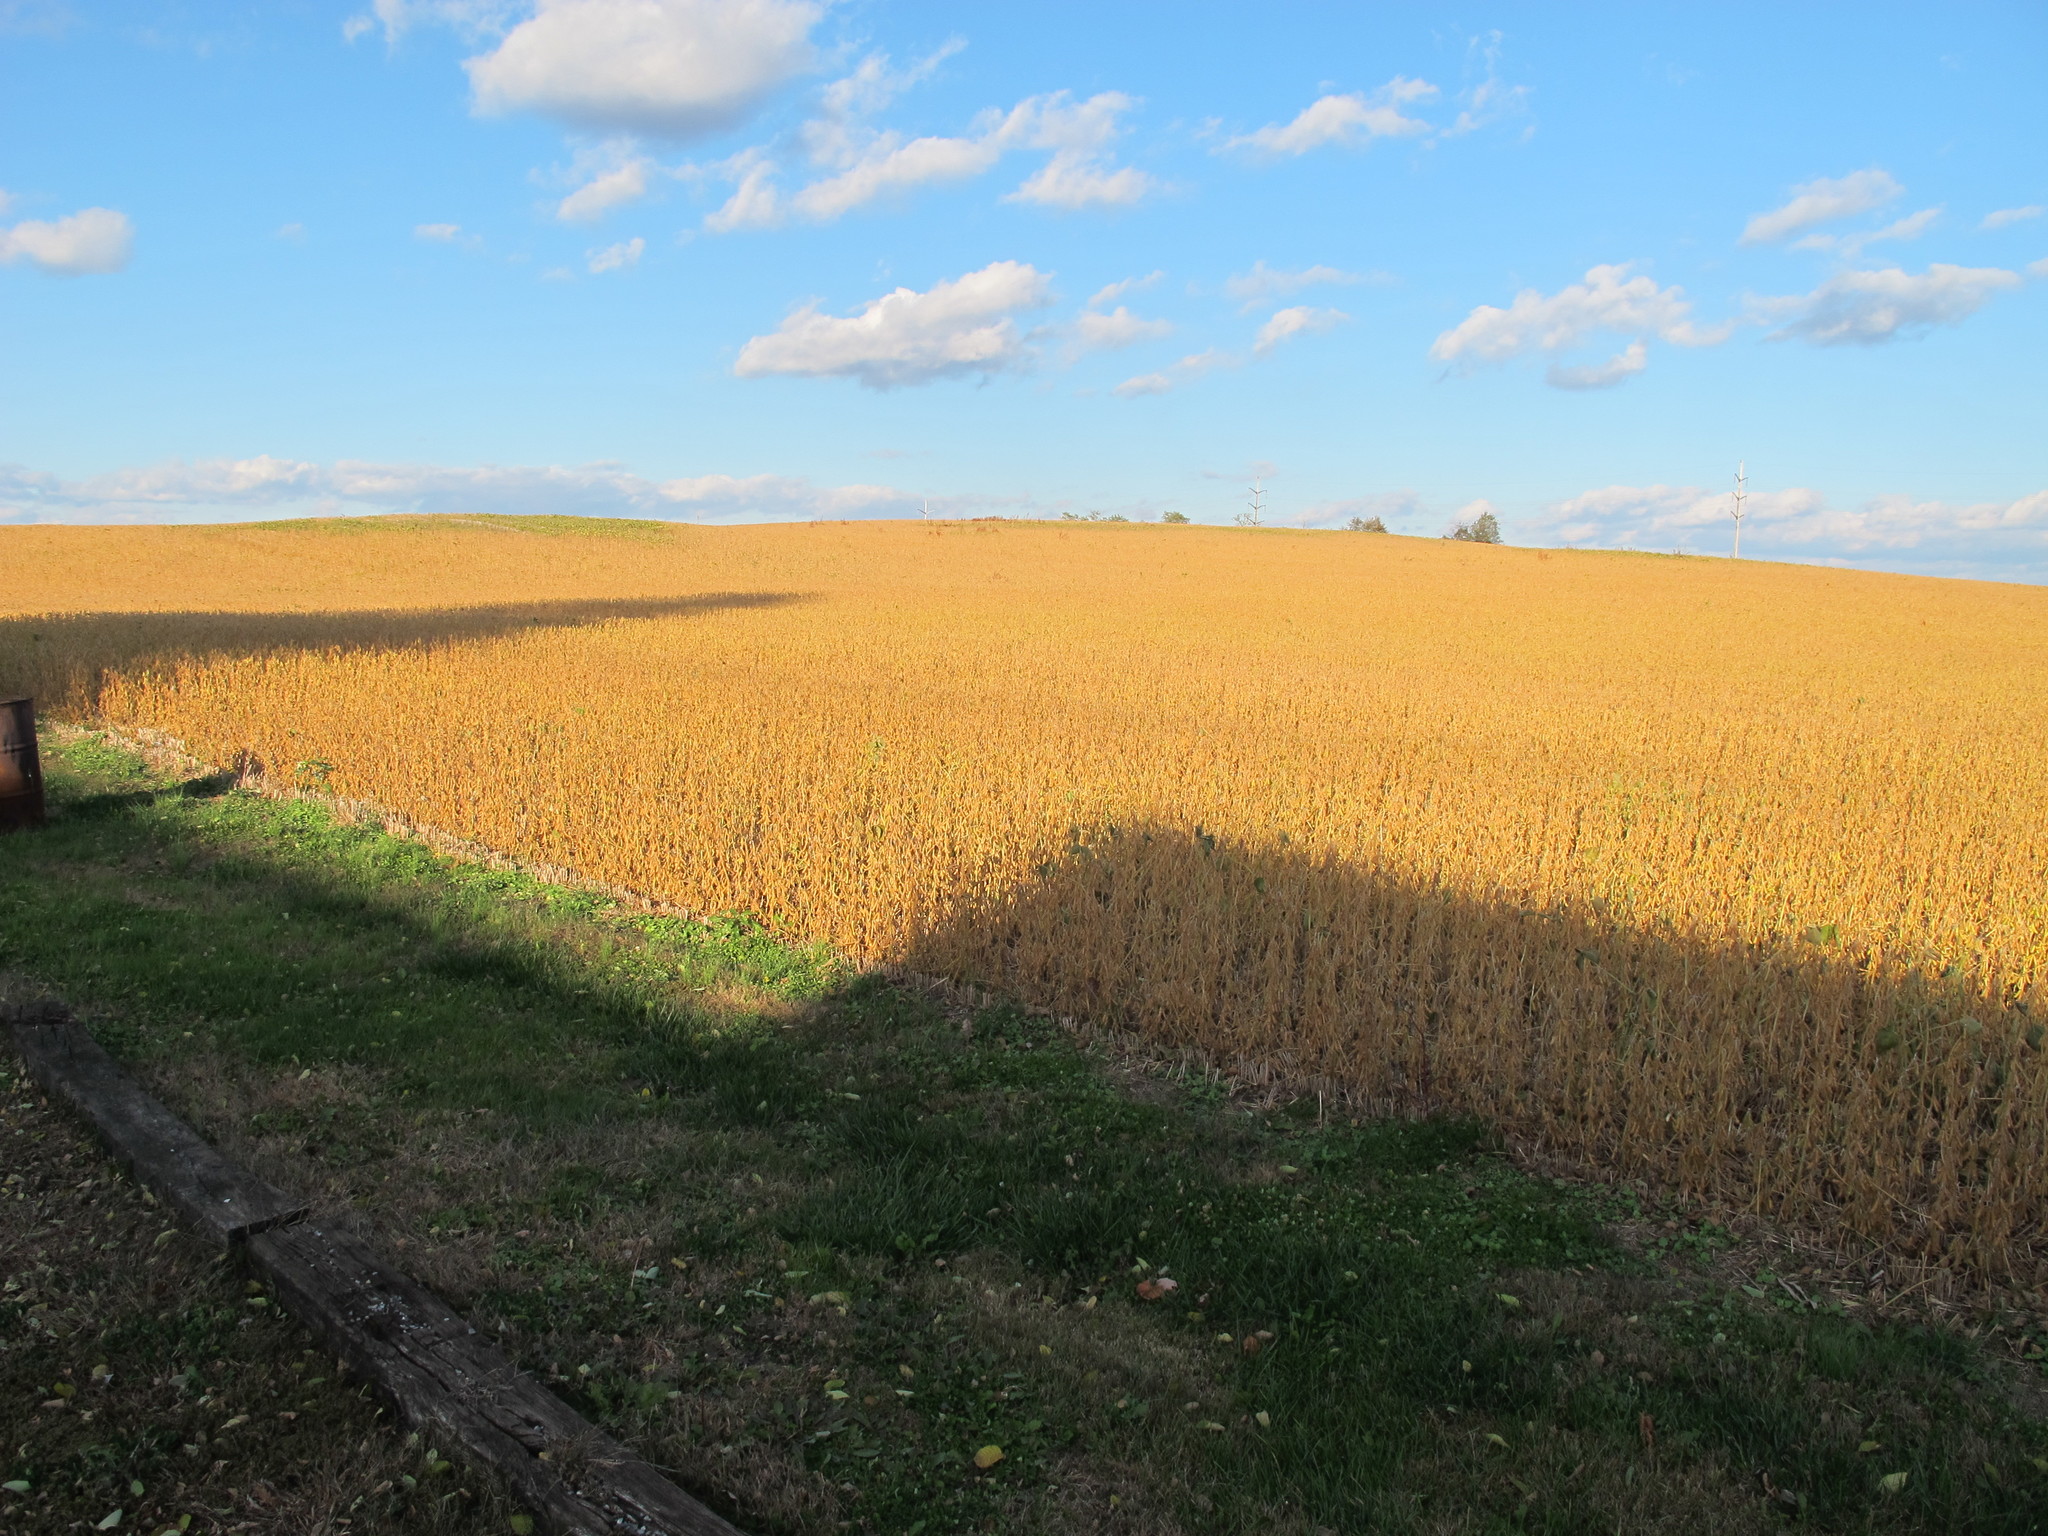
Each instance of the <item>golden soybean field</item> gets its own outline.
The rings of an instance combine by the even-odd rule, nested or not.
[[[1446,1108],[1484,1115],[1528,1145],[1993,1276],[2038,1279],[2048,1177],[2048,591],[1731,561],[1494,548],[1387,536],[1104,524],[811,524],[721,529],[546,519],[388,518],[189,529],[1,528],[0,693],[34,692],[50,714],[170,733],[199,755],[377,802],[448,833],[701,910],[750,909],[783,934],[827,940],[857,958],[994,986],[1061,1012],[1350,1090],[1389,1109]]]

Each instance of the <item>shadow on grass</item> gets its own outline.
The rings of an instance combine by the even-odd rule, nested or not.
[[[1190,1530],[1266,1529],[1283,1513],[1341,1529],[1426,1527],[1612,1529],[1627,1468],[1704,1518],[1701,1467],[1756,1521],[1759,1472],[1801,1499],[1800,1517],[1823,1529],[2038,1531],[2043,1431],[1975,1392],[1979,1356],[1947,1336],[1658,1291],[1601,1231],[1627,1202],[1516,1172],[1476,1120],[1332,1121],[1309,1102],[1258,1108],[1193,1085],[1123,1077],[1053,1024],[1005,1005],[954,1016],[915,994],[776,943],[741,916],[706,925],[620,914],[601,898],[461,865],[299,804],[154,793],[138,765],[105,754],[89,783],[54,765],[50,827],[0,844],[0,962],[102,1008],[109,1045],[141,1057],[210,1046],[287,1077],[320,1064],[360,1064],[383,1085],[360,1123],[325,1129],[328,1156],[388,1162],[414,1109],[487,1107],[514,1118],[530,1175],[494,1198],[587,1222],[626,1204],[669,1213],[695,1253],[803,1290],[844,1287],[860,1362],[882,1377],[868,1403],[913,1380],[895,1421],[847,1395],[804,1435],[772,1415],[747,1431],[791,1440],[811,1471],[860,1490],[862,1516],[882,1529],[993,1529],[1009,1490],[1064,1480],[1077,1457],[1171,1465]],[[1283,871],[1218,873],[1215,914],[1122,901],[1121,886],[1167,866],[1076,851],[990,920],[979,951],[1017,967],[1062,963],[1031,936],[1083,918],[1128,939],[1134,912],[1206,947],[1261,932],[1255,912]],[[1113,1398],[1048,1345],[1042,1356],[948,1299],[936,1324],[919,1286],[992,1257],[1021,1268],[1042,1300],[1031,1333],[1079,1352],[1083,1320],[1111,1319],[1127,1349],[1155,1339],[1177,1361],[1149,1399]],[[721,1139],[774,1181],[735,1193],[654,1154],[568,1167],[556,1135],[638,1119]],[[803,1017],[710,1011],[689,998],[736,983],[813,1010]],[[1052,979],[1115,1009],[1117,972],[1077,961]],[[780,1300],[735,1284],[722,1325],[760,1331]],[[491,1303],[544,1332],[561,1300],[531,1286]],[[644,1314],[630,1286],[589,1310],[608,1338]],[[975,1481],[958,1447],[1002,1444],[1010,1483]],[[1300,955],[1251,950],[1234,962],[1279,964],[1304,987],[1316,972]],[[1879,1462],[1859,1448],[1879,1418],[1890,1446]],[[1177,1288],[1148,1304],[1133,1289],[1164,1274]],[[1198,843],[1175,858],[1232,856]]]

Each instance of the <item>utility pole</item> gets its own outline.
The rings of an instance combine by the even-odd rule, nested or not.
[[[1264,508],[1264,496],[1261,476],[1255,480],[1249,505],[1249,526],[1261,527]]]
[[[1735,526],[1733,558],[1740,559],[1740,534],[1742,521],[1746,513],[1746,460],[1739,463],[1731,513]]]
[[[921,499],[921,514],[923,519],[928,521],[929,517],[929,506],[928,497]]]

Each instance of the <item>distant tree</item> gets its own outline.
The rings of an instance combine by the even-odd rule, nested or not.
[[[1455,540],[1498,545],[1503,542],[1498,520],[1492,511],[1482,512],[1472,523],[1459,523],[1447,537]]]
[[[1186,524],[1190,521],[1185,515],[1177,511],[1167,511],[1162,515],[1161,522],[1168,524]]]
[[[1354,516],[1346,526],[1349,531],[1385,533],[1389,531],[1383,520],[1377,516],[1367,519]]]

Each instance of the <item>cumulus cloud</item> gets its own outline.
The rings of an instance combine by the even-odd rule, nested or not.
[[[1293,157],[1330,145],[1360,147],[1378,138],[1415,136],[1429,132],[1430,124],[1403,111],[1410,104],[1436,97],[1439,88],[1425,81],[1397,76],[1375,92],[1323,95],[1286,124],[1272,124],[1226,141],[1222,148],[1266,158]]]
[[[605,163],[580,167],[586,180],[557,204],[556,217],[565,222],[589,223],[597,221],[612,209],[638,200],[647,194],[650,176],[656,169],[654,161],[646,156],[633,153],[627,142],[615,141],[600,152]]]
[[[973,374],[985,376],[1022,367],[1030,357],[1014,315],[1050,302],[1050,277],[1024,262],[999,261],[921,292],[903,286],[863,306],[858,314],[843,317],[824,314],[813,303],[794,312],[772,333],[751,338],[740,351],[734,370],[740,377],[783,375],[851,377],[869,388],[884,389]]]
[[[1643,341],[1637,339],[1621,352],[1598,364],[1565,367],[1554,364],[1546,372],[1546,380],[1554,387],[1569,390],[1594,390],[1613,387],[1647,368],[1647,347]]]
[[[2007,501],[1956,503],[1897,494],[1878,496],[1854,507],[1836,507],[1818,489],[1796,488],[1750,492],[1743,525],[1745,550],[1812,556],[1854,555],[1873,550],[1937,552],[1959,560],[1989,561],[2008,556],[2037,562],[2048,557],[2048,489]],[[1551,505],[1538,524],[1551,536],[1579,546],[1672,548],[1724,554],[1732,545],[1731,495],[1725,490],[1657,484],[1648,486],[1611,485]]]
[[[1293,272],[1273,268],[1260,258],[1248,272],[1232,275],[1224,283],[1224,292],[1247,311],[1273,299],[1290,296],[1308,287],[1320,285],[1351,285],[1365,281],[1364,276],[1325,265],[1315,265]]]
[[[1077,344],[1084,350],[1115,350],[1143,341],[1160,339],[1172,334],[1174,328],[1171,322],[1161,319],[1149,319],[1133,315],[1127,307],[1120,305],[1107,313],[1092,309],[1086,310],[1075,320],[1074,331]]]
[[[1992,231],[2014,224],[2041,217],[2046,210],[2042,205],[2036,204],[1995,210],[1984,217],[1978,227],[1980,231]]]
[[[581,127],[687,139],[716,131],[744,119],[771,91],[811,67],[815,56],[809,37],[824,8],[811,0],[539,0],[534,14],[506,33],[493,49],[466,61],[477,111],[492,114],[529,109]]]
[[[1350,316],[1333,308],[1319,309],[1307,306],[1296,306],[1279,310],[1262,325],[1254,340],[1254,352],[1263,355],[1285,342],[1298,336],[1323,333],[1349,320]]]
[[[95,206],[51,221],[25,220],[0,230],[0,264],[29,264],[50,275],[71,276],[113,273],[127,266],[133,251],[133,228],[125,213]]]
[[[581,466],[443,466],[345,461],[329,464],[259,456],[245,459],[166,463],[70,481],[19,466],[0,465],[0,522],[186,522],[289,515],[353,515],[383,513],[494,513],[740,520],[910,515],[918,498],[890,486],[859,484],[820,487],[800,478],[766,474],[740,477],[718,474],[653,481],[608,462]]]
[[[1852,260],[1868,245],[1885,241],[1901,241],[1919,238],[1938,218],[1943,209],[1938,206],[1917,211],[1879,229],[1838,235],[1817,233],[1806,236],[1793,243],[1795,249],[1836,252]]]
[[[1179,383],[1195,379],[1215,370],[1239,367],[1245,362],[1241,356],[1211,347],[1202,352],[1183,357],[1168,370],[1136,376],[1119,383],[1112,392],[1122,398],[1135,398],[1168,393]]]
[[[765,149],[752,149],[712,169],[738,184],[729,202],[705,222],[715,232],[774,226],[793,216],[815,222],[831,221],[865,205],[929,185],[968,180],[991,171],[1008,153],[1036,149],[1051,152],[1048,161],[1005,199],[1072,209],[1137,202],[1156,188],[1147,173],[1114,164],[1113,146],[1120,133],[1119,119],[1135,105],[1130,97],[1109,91],[1076,103],[1066,91],[1029,98],[1007,111],[984,111],[965,135],[930,135],[913,138],[867,125],[859,113],[921,74],[924,66],[900,76],[885,74],[882,83],[849,90],[800,134],[813,165],[827,172],[786,196],[779,187],[780,167]]]
[[[1631,336],[1639,346],[1649,336],[1691,347],[1716,344],[1730,335],[1732,326],[1701,328],[1691,318],[1692,305],[1678,286],[1660,288],[1646,275],[1631,276],[1628,264],[1594,266],[1582,281],[1548,296],[1535,289],[1524,289],[1507,308],[1479,305],[1457,326],[1440,334],[1431,347],[1432,357],[1461,369],[1504,362],[1530,352],[1559,353],[1603,331]],[[1634,346],[1605,364],[1585,369],[1553,369],[1550,382],[1564,388],[1604,387],[1642,370]]]
[[[1125,279],[1106,285],[1090,297],[1088,307],[1093,310],[1112,303],[1130,293],[1149,288],[1158,282],[1164,275],[1163,271],[1157,270],[1143,277]]]
[[[635,237],[630,240],[587,252],[587,270],[594,275],[625,269],[637,265],[645,251],[646,243],[644,237]]]
[[[1781,324],[1771,339],[1797,338],[1818,346],[1873,345],[1942,325],[1960,324],[1997,293],[2019,287],[2024,281],[2018,273],[1998,268],[1971,268],[1935,263],[1924,274],[1910,274],[1898,268],[1838,273],[1809,294],[1755,299],[1751,304],[1758,317]]]
[[[1904,189],[1888,172],[1872,168],[1837,178],[1819,178],[1794,186],[1787,201],[1776,209],[1751,217],[1742,234],[1740,242],[1746,245],[1774,243],[1790,239],[1819,225],[1866,212],[1901,195]]]

